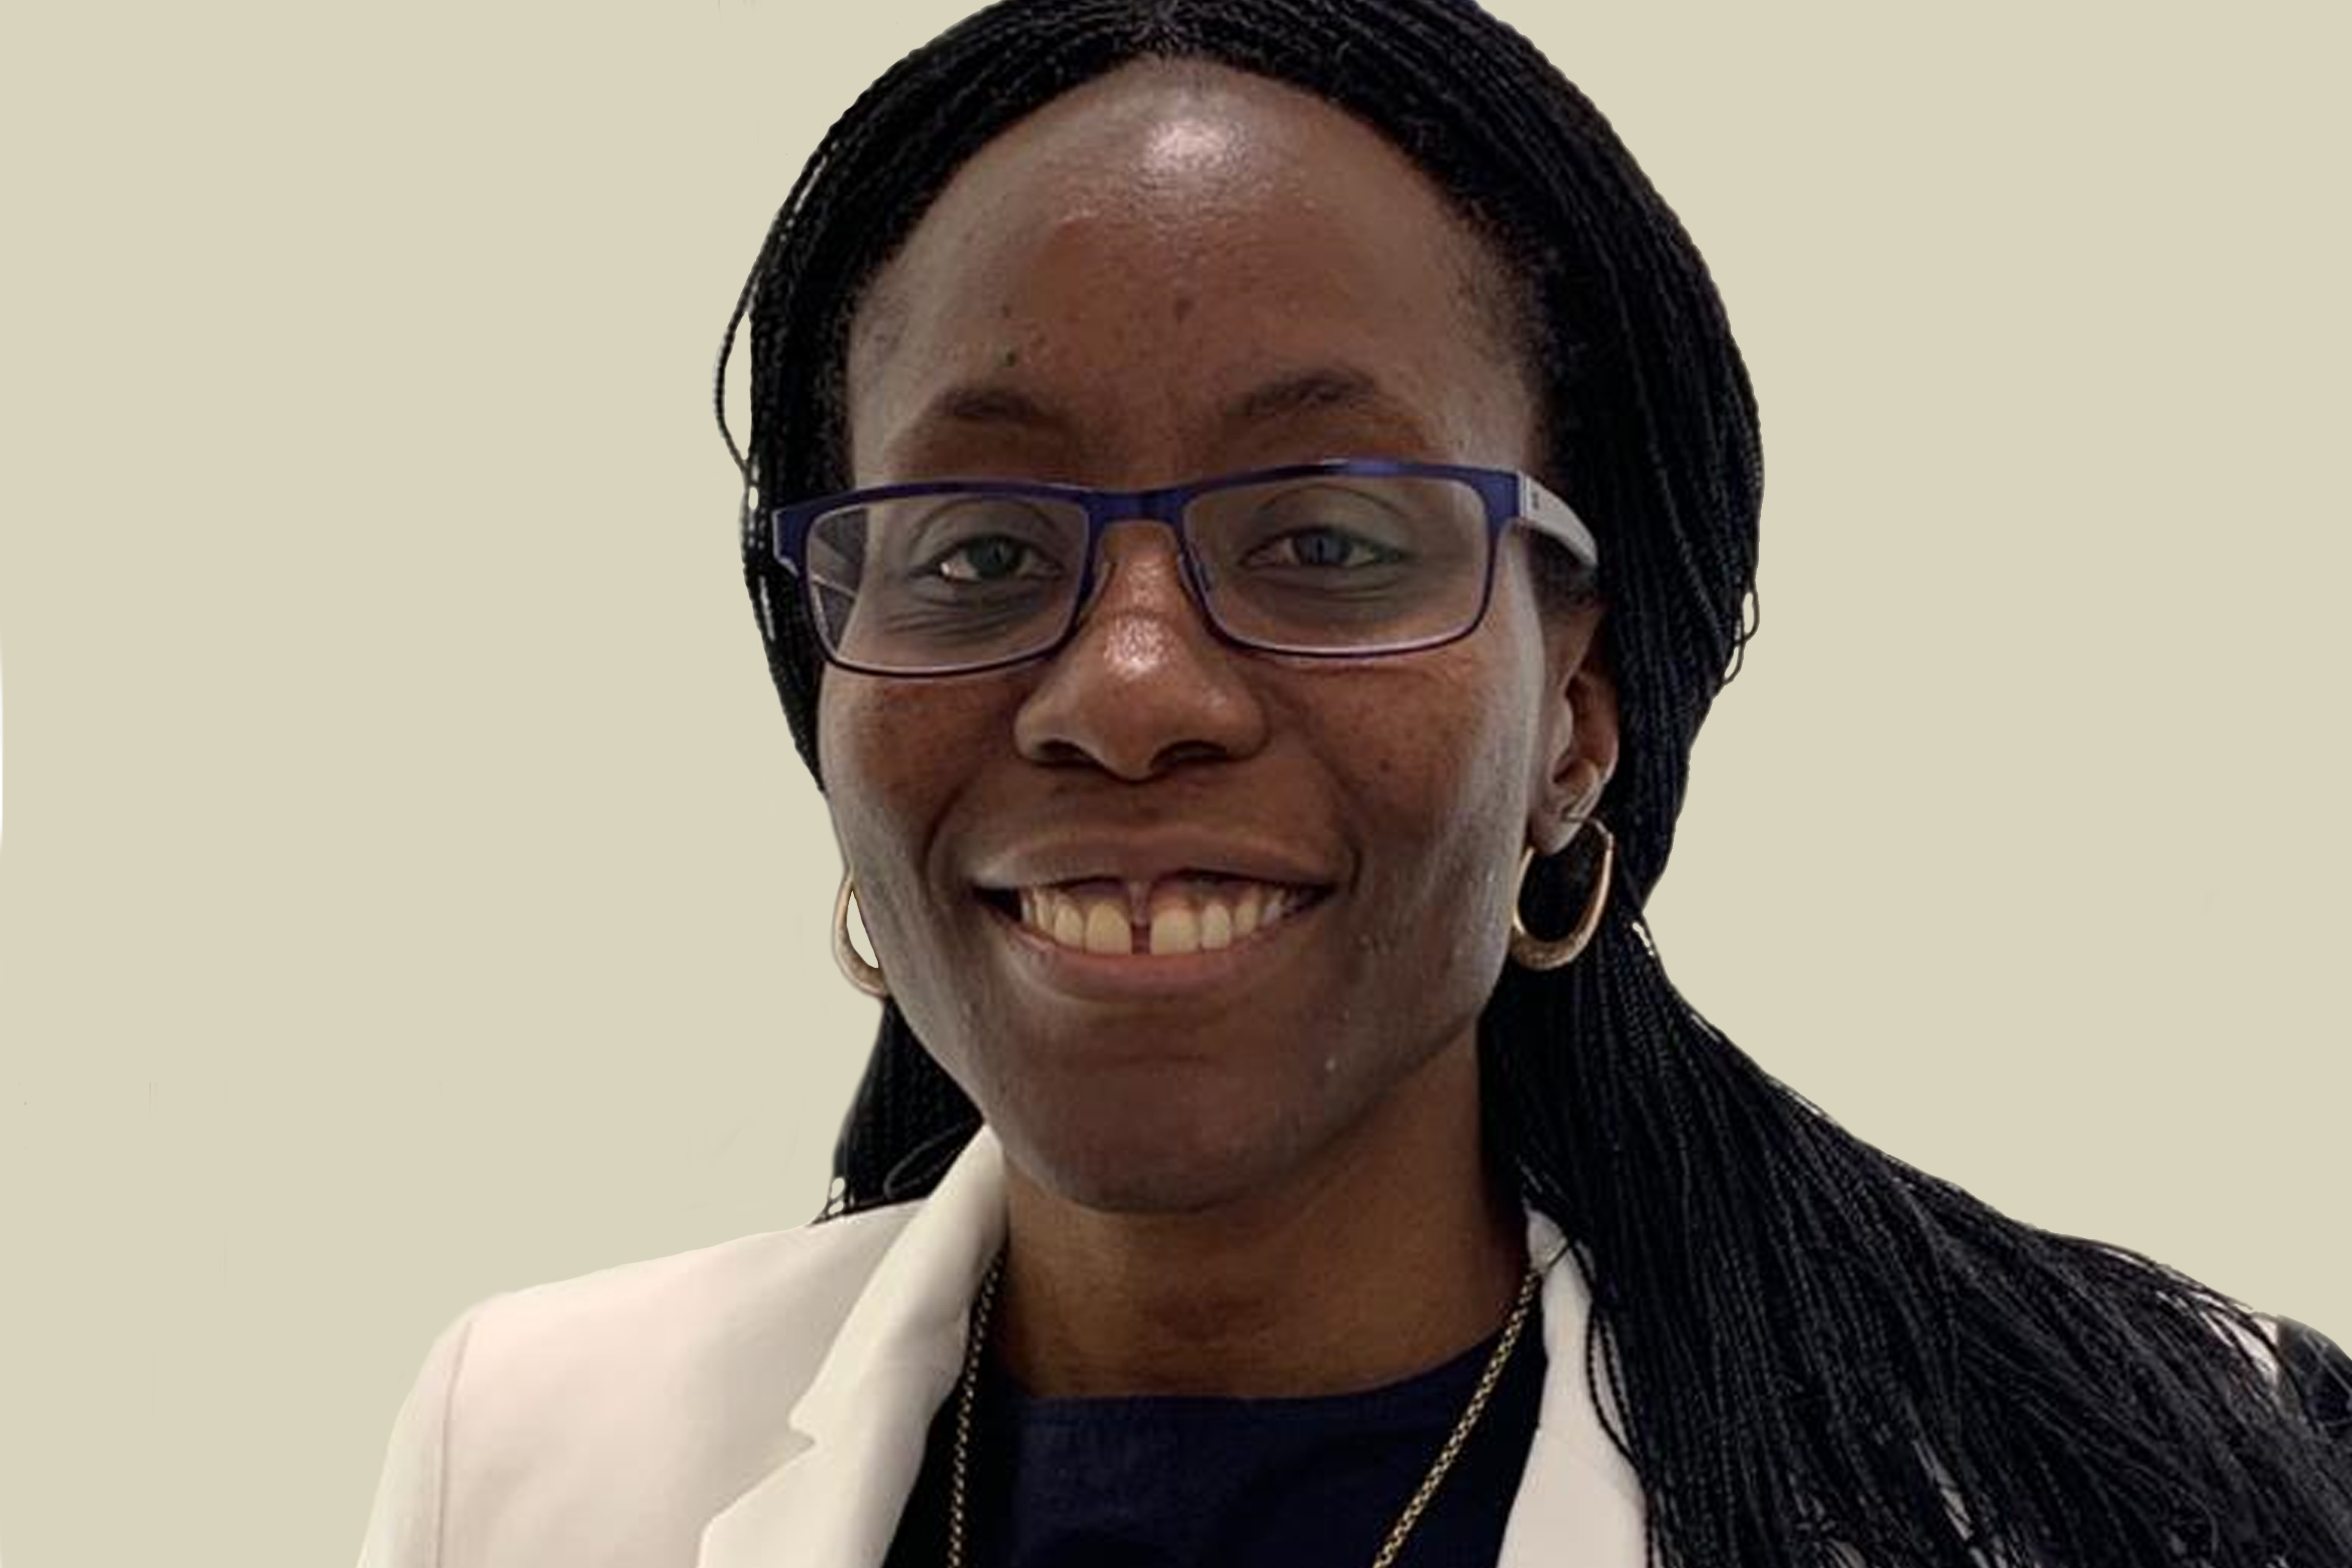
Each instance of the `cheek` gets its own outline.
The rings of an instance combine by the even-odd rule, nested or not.
[[[1442,987],[1448,975],[1474,977],[1499,957],[1507,933],[1517,856],[1525,841],[1534,755],[1532,699],[1507,671],[1466,655],[1395,667],[1378,682],[1362,684],[1362,700],[1327,702],[1318,727],[1360,842],[1365,929],[1359,941],[1369,960],[1397,963],[1407,950],[1420,952],[1423,983]]]
[[[1441,852],[1451,847],[1477,850],[1499,838],[1515,845],[1523,834],[1534,748],[1532,700],[1508,672],[1466,650],[1458,656],[1404,662],[1381,668],[1381,678],[1324,703],[1318,721],[1331,773],[1341,782],[1377,842],[1412,849],[1432,864],[1452,858]]]
[[[902,965],[927,947],[916,927],[934,901],[926,887],[927,857],[984,751],[992,726],[1009,722],[995,694],[969,687],[886,682],[829,671],[819,703],[819,747],[833,826],[846,864],[859,886],[861,916],[877,941]]]

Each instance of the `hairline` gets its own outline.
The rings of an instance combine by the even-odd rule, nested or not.
[[[1454,221],[1454,295],[1486,335],[1489,346],[1519,381],[1530,411],[1531,466],[1548,484],[1558,479],[1545,470],[1552,397],[1543,369],[1550,335],[1529,258],[1477,205],[1388,129],[1308,84],[1221,60],[1206,54],[1146,53],[1066,85],[1023,112],[937,174],[937,184],[886,250],[879,251],[835,304],[832,339],[823,374],[845,483],[851,462],[850,363],[861,335],[902,319],[908,309],[892,276],[916,234],[964,169],[1014,130],[1072,95],[1128,73],[1157,70],[1204,89],[1222,78],[1244,77],[1310,98],[1377,138],[1423,179]]]

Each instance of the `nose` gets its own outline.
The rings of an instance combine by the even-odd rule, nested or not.
[[[1184,579],[1173,534],[1162,525],[1121,523],[1104,533],[1092,594],[1071,640],[1054,656],[1015,717],[1015,742],[1024,757],[1043,763],[1087,763],[1131,783],[1147,780],[1190,762],[1240,758],[1261,749],[1266,738],[1266,713],[1251,681],[1246,655],[1217,639]]]

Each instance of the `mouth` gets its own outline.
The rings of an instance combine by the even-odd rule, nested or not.
[[[1228,951],[1257,941],[1320,903],[1332,890],[1327,887],[1276,884],[1209,872],[1183,872],[1146,884],[1102,879],[1024,888],[979,889],[983,902],[1031,937],[1065,952],[1108,957],[1179,958]]]

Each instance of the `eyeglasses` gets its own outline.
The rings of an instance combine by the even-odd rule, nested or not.
[[[1356,459],[1280,467],[1136,492],[1047,483],[940,480],[865,489],[787,505],[769,513],[772,558],[797,581],[825,657],[840,668],[873,675],[916,678],[971,674],[1051,656],[1070,639],[1092,595],[1103,533],[1116,522],[1157,521],[1175,532],[1181,574],[1215,636],[1236,647],[1300,658],[1368,658],[1430,649],[1466,637],[1481,623],[1491,597],[1496,542],[1516,522],[1565,546],[1588,574],[1598,567],[1598,548],[1588,528],[1559,496],[1523,472],[1446,464]]]

